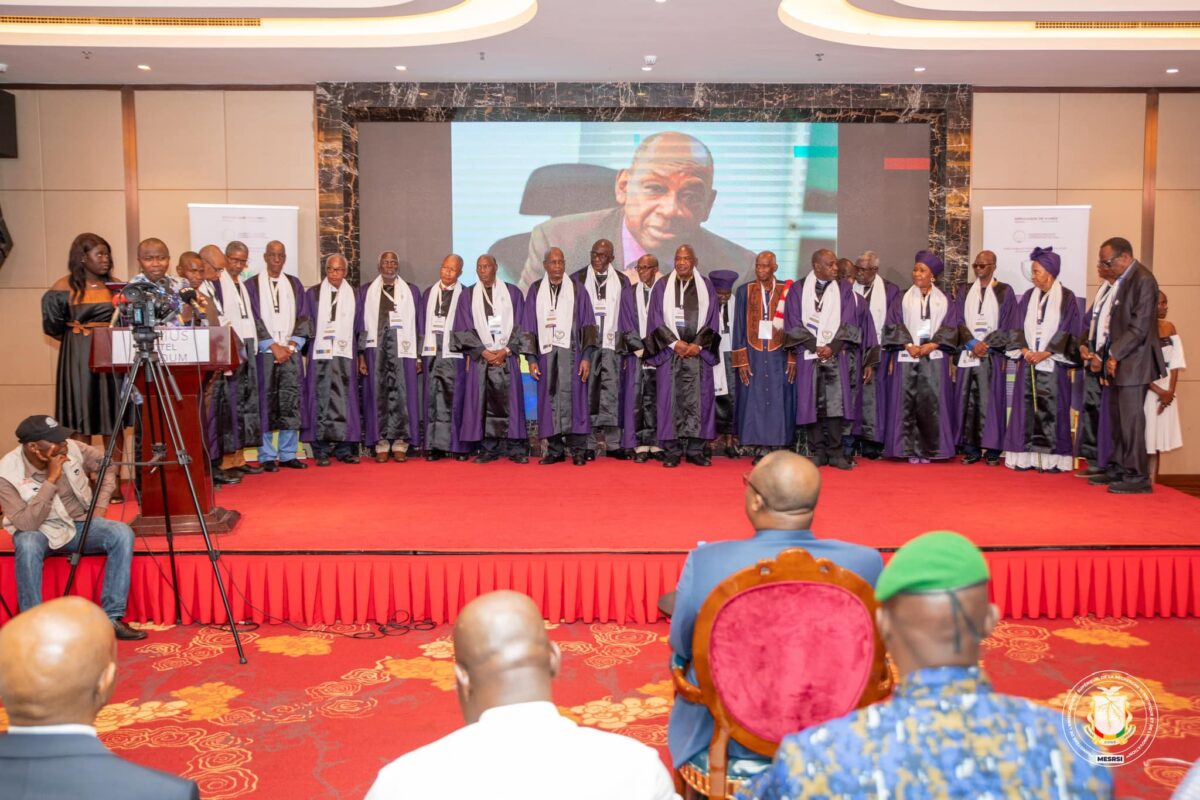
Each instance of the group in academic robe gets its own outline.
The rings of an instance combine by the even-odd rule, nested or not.
[[[488,463],[505,456],[515,463],[528,463],[528,443],[520,361],[524,315],[524,300],[516,285],[497,280],[497,263],[491,255],[479,256],[476,267],[478,279],[474,286],[464,288],[459,299],[452,330],[452,349],[464,355],[465,373],[459,386],[462,396],[459,441],[480,448],[475,463]]]
[[[645,345],[646,357],[656,368],[656,407],[658,438],[665,452],[663,465],[670,468],[678,467],[682,458],[697,466],[711,466],[711,460],[704,453],[704,444],[716,436],[713,368],[719,360],[718,303],[711,281],[696,271],[697,259],[691,247],[683,244],[675,252],[675,271],[657,282],[651,292]]]
[[[421,448],[423,389],[420,378],[424,365],[420,355],[420,347],[424,337],[424,306],[417,286],[398,277],[399,260],[395,251],[384,251],[378,260],[379,276],[359,289],[358,371],[362,384],[362,417],[363,443],[374,451],[376,461],[383,464],[391,458],[398,462],[407,461],[409,449]]]
[[[636,327],[626,336],[623,381],[622,426],[622,447],[634,451],[634,462],[644,463],[653,458],[661,458],[662,450],[657,438],[657,390],[656,367],[645,358],[645,343],[648,333],[650,297],[658,276],[659,261],[654,255],[644,255],[636,263],[637,283],[626,296],[627,303],[632,306]]]
[[[232,375],[224,376],[214,382],[212,414],[215,425],[208,452],[213,460],[220,459],[219,466],[222,470],[256,471],[262,469],[246,465],[243,449],[257,447],[262,441],[262,420],[259,403],[258,364],[258,327],[256,313],[246,283],[240,279],[246,261],[239,257],[236,268],[230,259],[213,282],[212,295],[221,324],[231,327],[238,340],[239,362]],[[229,252],[242,256],[245,252],[235,249]]]
[[[732,356],[733,348],[733,328],[737,311],[737,302],[734,296],[735,285],[741,276],[733,270],[712,270],[708,276],[716,291],[719,305],[718,318],[718,331],[720,338],[718,353],[718,362],[714,367],[714,385],[717,440],[716,445],[729,458],[740,458],[742,452],[738,442],[737,381],[735,377]]]
[[[304,383],[301,439],[311,444],[316,466],[329,466],[331,454],[343,463],[358,463],[357,446],[361,438],[361,427],[356,337],[361,326],[356,291],[345,280],[348,269],[346,259],[338,253],[326,259],[324,280],[306,291],[308,308],[315,310],[313,339],[308,349]]]
[[[592,431],[587,382],[598,339],[595,314],[589,294],[580,284],[566,276],[565,258],[559,248],[549,248],[543,262],[546,274],[531,285],[525,297],[522,350],[530,364],[530,373],[537,383],[538,437],[546,440],[545,454],[538,463],[548,465],[565,461],[568,449],[575,465],[581,466],[587,463],[587,436]]]
[[[468,449],[460,437],[463,393],[461,389],[465,375],[465,361],[462,353],[453,349],[452,325],[463,288],[459,280],[463,266],[462,257],[452,254],[442,260],[438,281],[427,289],[422,298],[425,325],[421,353],[423,358],[425,393],[423,439],[427,461],[435,461],[448,454],[462,462],[469,458]]]
[[[930,251],[922,250],[916,254],[913,270],[913,286],[890,304],[880,338],[880,347],[888,352],[885,451],[888,457],[918,463],[950,459],[955,455],[957,442],[955,392],[950,367],[958,347],[959,325],[958,308],[933,282],[944,270],[943,261]]]
[[[736,431],[740,447],[753,451],[755,463],[768,452],[790,446],[794,440],[796,395],[793,385],[796,375],[797,354],[787,347],[784,316],[777,313],[789,295],[792,282],[776,280],[777,262],[774,252],[765,251],[757,255],[755,263],[755,280],[738,287],[731,301],[735,307],[730,356],[737,422]]]
[[[1017,303],[1012,287],[995,279],[996,255],[985,249],[977,255],[973,264],[976,280],[957,299],[961,348],[957,356],[959,446],[963,453],[963,462],[970,465],[984,459],[988,465],[995,466],[1000,461],[1007,421],[1007,356],[1010,338],[1017,325]]]
[[[865,375],[860,386],[857,415],[852,430],[856,440],[856,449],[867,460],[876,460],[883,456],[887,415],[886,411],[888,370],[875,368],[868,381]],[[878,274],[880,262],[878,255],[872,251],[865,251],[855,263],[855,275],[854,292],[860,297],[865,317],[863,327],[866,332],[869,323],[871,337],[877,341],[884,328],[888,310],[901,294],[899,287]],[[877,361],[880,353],[876,348],[875,354]]]

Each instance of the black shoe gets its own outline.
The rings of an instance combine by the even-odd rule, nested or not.
[[[686,457],[687,463],[701,467],[710,467],[712,463],[710,458],[702,454],[700,455],[690,455]]]
[[[514,463],[519,464],[529,464],[529,457],[524,454],[516,454],[509,456],[509,460]]]
[[[982,460],[982,455],[977,453],[973,454],[966,455],[961,459],[961,463],[965,465],[969,465],[974,464]]]
[[[213,481],[214,485],[230,485],[241,483],[241,478],[222,470],[216,469],[213,473]]]
[[[470,454],[466,453],[458,453],[454,455],[455,461],[460,462],[467,462],[470,458]]]
[[[618,460],[626,461],[631,459],[631,453],[626,449],[617,449],[615,450],[610,450],[605,453],[606,457]]]
[[[317,467],[327,467],[331,465],[331,461],[328,457],[320,456],[315,459],[315,463]]]
[[[1090,477],[1088,480],[1089,485],[1106,485],[1115,484],[1122,481],[1122,478],[1118,475],[1106,472]]]
[[[1001,459],[999,455],[988,455],[985,461],[986,465],[990,467],[994,467],[1000,465]]]
[[[758,464],[762,459],[766,455],[763,453],[759,453],[752,458],[752,466]]]
[[[428,450],[425,455],[425,461],[430,462],[434,462],[440,460],[444,457],[444,453],[437,450]]]
[[[730,446],[723,449],[723,454],[727,459],[735,460],[740,459],[741,455],[742,455],[740,451],[737,447]]]
[[[1097,466],[1091,466],[1077,472],[1073,473],[1075,477],[1089,479],[1106,473],[1106,470]]]
[[[121,619],[112,619],[111,622],[114,628],[115,635],[118,640],[129,641],[143,640],[148,637],[145,631],[138,630],[131,627]]]
[[[664,456],[662,463],[665,468],[675,468],[679,466],[681,460],[679,456]]]
[[[538,463],[542,465],[551,465],[565,462],[566,457],[563,453],[558,455],[547,455],[541,458]]]
[[[837,469],[847,471],[852,469],[852,465],[848,459],[839,454],[831,458],[827,458],[827,464]]]
[[[307,469],[309,465],[299,460],[295,458],[288,460],[279,462],[279,466],[282,468],[297,469]]]
[[[808,456],[815,466],[819,467],[828,465],[828,459],[825,453],[819,453]]]
[[[474,463],[481,464],[494,462],[500,458],[499,454],[495,453],[482,453],[474,458]]]
[[[1108,486],[1108,493],[1127,495],[1138,494],[1148,494],[1152,493],[1152,487],[1150,483],[1144,480],[1136,481],[1123,480],[1115,482]]]
[[[589,458],[589,454],[580,453],[572,454],[572,463],[576,466],[582,466],[586,465],[588,461],[594,460],[594,453]]]
[[[275,461],[266,461],[262,463],[262,468],[265,472],[272,473],[278,472],[279,468],[279,462]]]
[[[355,455],[350,455],[346,456],[338,457],[338,461],[345,464],[356,464],[360,463],[359,457]]]
[[[591,450],[587,450],[585,456],[586,461],[594,461],[596,458],[596,452]]]
[[[878,461],[882,459],[882,452],[873,450],[869,451],[864,450],[861,454],[863,458],[872,461]],[[990,459],[988,463],[991,463]]]
[[[650,458],[650,452],[645,451],[635,453],[633,459],[635,463],[642,464],[646,463]]]
[[[264,470],[262,466],[255,467],[247,463],[235,468],[245,474],[252,475],[261,474]]]

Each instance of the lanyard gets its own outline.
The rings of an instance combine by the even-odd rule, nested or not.
[[[391,304],[394,309],[396,306],[395,292],[394,285],[390,287],[386,284],[381,284],[380,288],[382,293]]]
[[[977,312],[977,316],[982,316],[982,313],[986,297],[986,293],[990,287],[990,283],[988,287],[980,286],[980,295],[979,304]]]
[[[483,297],[485,316],[494,316],[494,309],[492,297],[492,287],[483,287],[484,293]]]
[[[774,283],[773,281],[770,290],[767,290],[760,282],[759,286],[762,297],[762,318],[765,320],[771,318],[770,300],[774,290]]]
[[[551,283],[549,288],[551,303],[551,310],[556,312],[562,286],[562,283],[556,284]]]
[[[273,307],[276,314],[280,313],[280,291],[278,283],[278,279],[270,279],[270,287],[272,298]]]
[[[824,294],[830,285],[827,281],[823,287],[819,281],[815,284],[814,291],[814,304],[816,313],[821,313],[824,300]]]
[[[680,280],[678,283],[676,295],[676,308],[684,308],[684,300],[687,289],[691,287],[692,283],[692,278],[686,281]]]
[[[239,307],[239,312],[242,319],[248,319],[247,309],[243,294],[244,290],[243,285],[239,282],[234,282],[237,290],[237,299]]]
[[[340,293],[338,289],[333,289],[330,304],[330,320],[331,322],[336,320],[337,314],[339,297]]]
[[[1037,316],[1037,324],[1040,328],[1044,320],[1049,298],[1049,293],[1043,293],[1041,298],[1039,301]]]
[[[930,294],[924,294],[921,299],[921,320],[927,320],[931,319],[930,306]]]
[[[722,314],[722,333],[729,333],[728,304],[722,304],[721,308]]]
[[[595,276],[595,280],[597,300],[606,300],[606,291],[608,272],[604,273],[597,273]]]

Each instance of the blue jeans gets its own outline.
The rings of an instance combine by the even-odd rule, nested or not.
[[[133,530],[126,523],[97,517],[93,519],[84,554],[107,554],[100,604],[108,617],[118,619],[124,615],[130,584],[130,571],[134,541]],[[42,576],[44,559],[51,550],[47,537],[39,531],[24,531],[13,534],[19,609],[24,612],[42,602]],[[76,522],[76,536],[62,548],[52,552],[71,553],[76,549],[83,526],[83,522]]]
[[[258,454],[260,463],[271,461],[288,461],[296,458],[299,440],[298,431],[294,430],[279,430],[278,435],[278,452],[272,441],[272,431],[264,432],[263,440]]]

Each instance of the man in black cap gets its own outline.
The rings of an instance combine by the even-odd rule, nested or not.
[[[89,505],[95,492],[96,510],[86,542],[85,553],[107,555],[101,605],[111,621],[119,640],[145,639],[146,633],[130,628],[123,620],[129,587],[134,534],[127,524],[103,518],[116,484],[116,468],[107,471],[102,485],[93,488],[90,475],[98,472],[104,451],[70,438],[72,432],[47,415],[34,415],[23,420],[15,431],[20,445],[0,459],[0,507],[4,509],[3,525],[13,538],[19,609],[24,611],[42,602],[42,565],[49,551],[72,551],[77,547]]]

